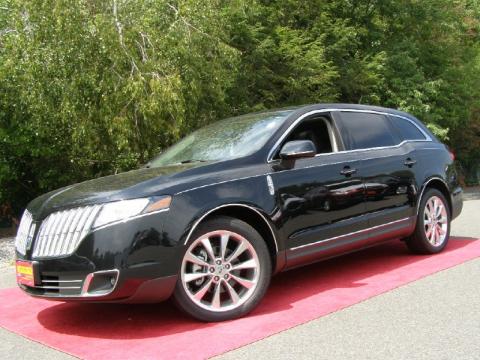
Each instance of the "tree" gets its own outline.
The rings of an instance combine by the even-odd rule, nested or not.
[[[110,0],[101,2],[88,0],[0,0],[0,204],[9,200],[19,211],[31,199],[39,194],[77,181],[135,168],[190,131],[219,118],[262,109],[320,102],[368,103],[403,109],[417,116],[454,148],[465,169],[473,173],[480,158],[478,151],[478,114],[480,107],[480,5],[475,0],[275,0],[211,0]]]
[[[187,131],[226,113],[225,93],[232,81],[230,77],[235,71],[237,52],[221,40],[222,21],[217,13],[220,7],[218,1],[201,2],[195,1],[147,1],[137,2],[116,0],[105,2],[50,0],[40,1],[8,1],[1,5],[9,15],[2,18],[2,32],[0,52],[0,138],[1,144],[0,199],[15,199],[20,206],[41,192],[87,178],[129,169],[145,162],[157,152],[177,139]]]

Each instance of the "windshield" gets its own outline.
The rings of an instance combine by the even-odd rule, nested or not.
[[[293,110],[284,110],[282,111],[267,112],[245,115],[226,119],[214,123],[198,130],[189,135],[168,149],[148,164],[151,167],[157,167],[166,165],[200,161],[213,161],[224,160],[246,156],[260,149],[281,125],[287,116],[293,112]]]

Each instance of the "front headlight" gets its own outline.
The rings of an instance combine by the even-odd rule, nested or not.
[[[121,221],[137,215],[144,214],[156,211],[168,209],[171,202],[171,196],[160,196],[162,197],[146,198],[117,201],[104,204],[92,227],[93,229],[112,223]]]

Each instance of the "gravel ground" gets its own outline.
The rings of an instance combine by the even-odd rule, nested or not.
[[[14,247],[14,238],[12,237],[8,237],[6,238],[0,238],[0,267],[11,265],[13,264],[15,254]]]

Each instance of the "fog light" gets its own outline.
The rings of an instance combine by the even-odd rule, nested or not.
[[[100,271],[89,274],[86,278],[83,286],[82,293],[83,296],[99,296],[106,295],[112,292],[116,285],[118,278],[119,270],[109,270],[107,271]]]

